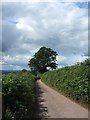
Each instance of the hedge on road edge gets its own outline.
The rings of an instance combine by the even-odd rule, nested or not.
[[[90,63],[89,59],[85,60],[84,62],[80,63],[77,64],[72,66],[66,67],[60,69],[47,72],[42,75],[41,76],[42,81],[48,85],[56,89],[64,94],[64,95],[69,97],[73,99],[74,100],[81,101],[79,102],[89,104],[90,96],[89,82],[90,78],[89,71]]]
[[[2,84],[3,90],[2,88],[3,100],[3,113],[2,118],[3,116],[2,120],[19,120],[30,119],[34,116],[35,112],[36,99],[35,82],[35,76],[34,76],[29,72],[22,72],[18,73],[14,74],[15,73],[9,74],[3,74],[2,77]]]

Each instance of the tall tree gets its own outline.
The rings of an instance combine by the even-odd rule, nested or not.
[[[32,59],[31,58],[28,64],[31,69],[32,70],[38,72],[43,73],[49,70],[47,69],[49,68],[53,69],[52,70],[57,68],[56,59],[57,54],[53,49],[44,47],[41,47],[37,53],[36,52]]]

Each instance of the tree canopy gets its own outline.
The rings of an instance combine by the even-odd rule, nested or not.
[[[41,47],[38,52],[36,52],[32,59],[30,59],[28,64],[31,69],[32,70],[38,72],[43,73],[49,70],[48,69],[48,68],[52,69],[52,70],[57,68],[56,59],[57,54],[53,49],[44,47]]]

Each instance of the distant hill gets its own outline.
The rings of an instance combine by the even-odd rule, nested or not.
[[[0,73],[4,74],[15,73],[20,72],[20,70],[0,70]]]

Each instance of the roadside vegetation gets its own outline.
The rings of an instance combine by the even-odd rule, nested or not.
[[[2,74],[0,72],[0,96],[2,93]]]
[[[80,63],[77,64],[72,66],[66,67],[56,70],[47,72],[41,75],[41,78],[43,82],[59,91],[64,94],[64,95],[69,97],[73,99],[74,100],[78,101],[82,103],[84,103],[88,105],[89,103],[90,94],[89,83],[90,76],[89,73],[90,62],[89,59],[85,60],[84,62]]]
[[[16,73],[2,74],[2,82],[0,76],[0,87],[1,89],[1,81],[2,83],[2,90],[0,89],[0,92],[2,92],[3,103],[3,107],[2,116],[3,116],[2,120],[22,120],[29,119],[31,120],[35,115],[36,110],[37,106],[37,99],[35,85],[35,81],[41,77],[41,80],[45,83],[51,87],[55,88],[55,89],[64,94],[64,95],[82,103],[89,104],[90,95],[89,82],[90,77],[89,72],[90,63],[89,59],[88,59],[83,62],[72,66],[68,66],[60,69],[54,70],[57,68],[56,59],[57,53],[51,49],[50,48],[42,47],[34,56],[32,59],[30,59],[28,64],[31,69],[31,71],[28,71],[24,69],[20,72]]]
[[[3,99],[3,111],[2,118],[3,116],[2,120],[21,120],[30,119],[34,116],[35,112],[36,99],[35,82],[35,76],[33,75],[29,72],[21,72],[14,74],[15,73],[7,74],[3,74],[2,77],[2,83],[3,87],[2,91]]]

